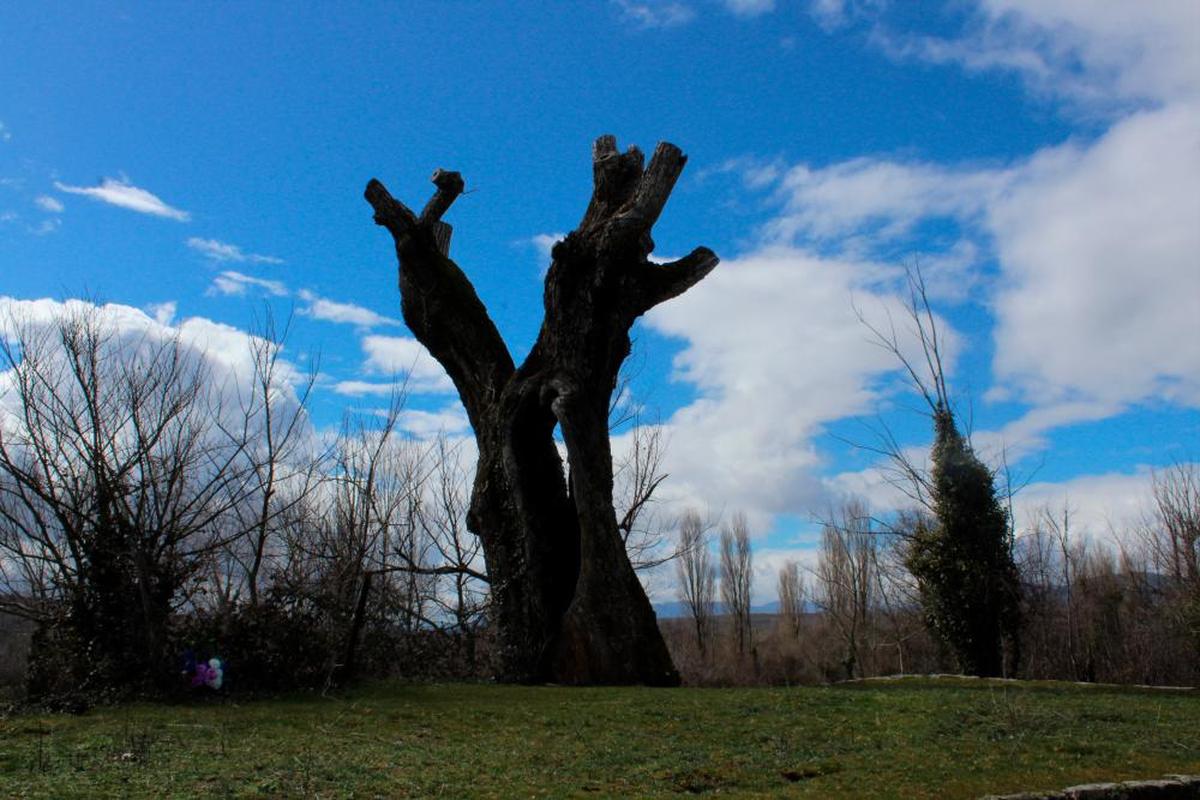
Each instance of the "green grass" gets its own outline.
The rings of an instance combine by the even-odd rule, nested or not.
[[[1012,684],[940,679],[784,689],[688,689],[513,687],[477,685],[372,685],[334,697],[301,696],[269,701],[183,705],[140,704],[95,710],[83,716],[16,716],[0,721],[0,798],[205,797],[677,797],[693,794],[746,797],[956,797],[1200,771],[1200,695],[1053,684]]]

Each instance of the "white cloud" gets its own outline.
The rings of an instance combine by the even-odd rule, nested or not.
[[[621,10],[623,17],[639,27],[647,29],[678,27],[691,21],[695,16],[695,11],[687,4],[673,0],[645,0],[638,2],[631,0],[613,0]]]
[[[37,207],[46,212],[51,213],[61,213],[65,210],[63,204],[55,198],[47,195],[42,195],[35,198],[34,202]]]
[[[811,571],[815,569],[817,561],[816,537],[808,546],[785,548],[756,548],[753,553],[751,593],[752,605],[758,606],[776,602],[778,598],[778,583],[780,570],[790,561],[800,564],[802,580],[806,591],[806,599],[811,600],[813,581]]]
[[[919,58],[936,63],[958,63],[969,71],[1002,70],[1017,72],[1035,94],[1066,99],[1084,107],[1110,109],[1131,102],[1164,102],[1200,94],[1200,6],[1191,0],[1147,0],[1135,3],[1097,3],[1084,0],[981,0],[966,30],[957,37],[899,36],[877,28],[876,41],[895,56]]]
[[[1003,270],[1003,285],[996,298],[996,380],[1018,388],[1026,399],[1037,402],[1087,399],[1114,404],[1159,399],[1200,406],[1200,334],[1195,311],[1200,293],[1200,197],[1194,177],[1200,174],[1200,106],[1177,104],[1162,110],[1137,114],[1119,123],[1091,147],[1068,145],[1039,153],[1020,173],[1010,190],[992,204],[987,220]]]
[[[98,306],[83,300],[56,301],[48,299],[26,300],[0,296],[0,336],[13,337],[15,325],[30,326],[35,330],[53,325],[65,315],[98,312],[107,331],[111,332],[113,345],[120,348],[139,348],[178,337],[184,358],[200,358],[210,373],[206,386],[226,399],[220,406],[235,415],[248,402],[243,393],[253,390],[254,363],[251,346],[256,340],[253,336],[230,326],[200,317],[189,318],[175,326],[163,322],[162,306],[157,307],[155,318],[140,309],[113,303]],[[277,386],[283,406],[295,407],[298,401],[293,387],[302,383],[303,375],[289,360],[281,358],[277,363]],[[12,379],[0,371],[0,412],[4,409],[4,385]]]
[[[173,301],[160,302],[147,305],[146,309],[160,325],[167,326],[171,325],[175,317],[177,309],[177,303]]]
[[[443,434],[458,438],[470,431],[470,422],[467,418],[467,411],[456,401],[437,411],[403,408],[396,416],[396,427],[418,439],[431,439]],[[341,380],[334,384],[334,391],[341,395],[349,397],[374,397],[403,398],[410,390],[410,386],[404,381]],[[385,409],[379,409],[373,413],[383,418],[391,413]]]
[[[10,131],[4,123],[0,120],[0,141],[4,141],[6,142],[11,140],[12,136]]]
[[[251,276],[235,271],[227,270],[220,273],[214,279],[206,294],[210,295],[239,296],[245,295],[249,288],[256,287],[265,291],[271,295],[279,297],[289,296],[289,292],[285,284],[279,281],[259,278]]]
[[[187,246],[201,253],[211,260],[222,262],[228,261],[239,262],[281,264],[285,262],[281,259],[273,256],[249,253],[244,253],[238,246],[213,239],[205,239],[197,237],[191,237],[185,241]]]
[[[1007,423],[998,430],[975,431],[972,435],[972,442],[979,453],[988,463],[999,465],[1003,459],[1012,464],[1017,463],[1027,456],[1045,450],[1049,443],[1046,434],[1063,425],[1097,422],[1117,415],[1126,409],[1124,405],[1090,400],[1037,404],[1013,421]]]
[[[407,387],[405,381],[394,381],[378,382],[355,380],[344,380],[332,384],[333,391],[339,394],[352,397],[375,396],[398,396],[404,394]]]
[[[442,434],[453,436],[469,432],[470,426],[465,410],[460,403],[456,402],[436,412],[411,409],[404,409],[399,413],[397,424],[400,429],[420,439],[432,438]]]
[[[1038,482],[1025,487],[1014,499],[1014,519],[1019,534],[1034,527],[1039,513],[1047,510],[1060,516],[1065,505],[1070,511],[1070,523],[1073,534],[1118,544],[1123,543],[1134,544],[1131,536],[1143,521],[1152,501],[1152,473],[1149,467],[1142,466],[1130,472],[1113,472],[1078,476],[1062,482]]]
[[[1008,176],[1004,171],[949,168],[929,163],[905,163],[869,158],[859,158],[815,170],[799,164],[785,172],[779,185],[779,195],[783,202],[782,213],[766,228],[769,235],[788,241],[801,236],[820,240],[839,239],[869,234],[871,240],[892,239],[908,233],[918,221],[932,217],[962,218],[969,219],[983,212],[989,200],[1005,188]]]
[[[82,195],[107,203],[138,212],[187,222],[191,218],[188,212],[171,207],[158,197],[147,190],[134,186],[124,179],[105,178],[98,186],[83,187],[66,185],[60,182],[55,182],[56,188],[64,192]]]
[[[819,168],[746,161],[730,163],[751,189],[773,188],[779,212],[759,233],[766,249],[723,266],[690,292],[651,313],[646,324],[687,342],[676,364],[676,376],[695,385],[700,399],[673,415],[667,468],[679,500],[694,502],[716,497],[727,507],[770,513],[804,513],[832,495],[860,493],[879,509],[909,505],[878,465],[821,478],[822,459],[812,443],[826,422],[875,410],[894,364],[885,353],[864,348],[864,331],[849,313],[848,294],[854,290],[860,306],[888,300],[886,271],[875,263],[908,246],[920,257],[934,299],[982,299],[993,318],[993,384],[985,397],[1024,404],[1021,415],[995,430],[974,432],[973,441],[986,460],[1006,451],[1010,464],[1045,449],[1053,429],[1110,419],[1143,402],[1200,406],[1200,340],[1192,298],[1200,298],[1200,195],[1193,183],[1200,170],[1200,70],[1192,67],[1200,46],[1174,57],[1200,30],[1180,4],[1157,4],[1139,21],[1140,7],[1112,4],[1088,20],[1092,4],[997,2],[980,12],[1003,20],[1006,47],[989,49],[970,37],[958,43],[1005,68],[1019,68],[1035,90],[1108,109],[1149,97],[1161,105],[1127,113],[1092,140],[1075,139],[1002,164],[947,164],[863,157]],[[1102,496],[1129,498],[1142,476],[1083,477],[1069,484],[1072,500],[1105,518],[1120,516]],[[829,1],[811,7],[841,25],[848,8]],[[936,246],[918,232],[930,220],[948,223]],[[1025,490],[1028,498],[1049,498],[1053,487],[1043,484]],[[909,454],[922,463],[927,448],[913,446]],[[1115,502],[1128,513],[1132,499]],[[1063,33],[1061,50],[1050,34]]]
[[[723,0],[724,4],[729,11],[738,16],[749,17],[758,16],[775,10],[775,0]]]
[[[416,393],[451,393],[455,391],[452,382],[442,367],[417,340],[411,338],[376,335],[370,335],[363,338],[362,345],[365,354],[364,367],[370,374],[390,376],[407,376],[406,386],[408,391]]]
[[[874,263],[820,258],[802,250],[774,248],[725,263],[688,293],[651,311],[645,323],[660,333],[685,339],[685,348],[675,359],[675,378],[694,384],[700,398],[675,413],[667,423],[671,434],[665,469],[672,477],[666,489],[677,503],[701,505],[714,502],[752,514],[800,513],[825,506],[828,490],[818,476],[823,460],[811,442],[827,422],[871,411],[881,397],[879,379],[895,371],[895,358],[873,342],[854,312],[854,303],[881,325],[886,312],[899,321],[903,313],[899,298],[877,287],[895,273]],[[948,323],[942,322],[951,372],[959,343]]]
[[[1200,103],[1178,102],[1160,109],[1134,113],[1091,142],[1070,141],[1001,167],[947,166],[861,158],[814,170],[802,164],[785,171],[777,191],[782,210],[763,232],[771,241],[815,241],[847,258],[872,258],[892,242],[911,243],[905,238],[923,221],[946,218],[957,226],[959,238],[940,252],[919,253],[934,297],[961,301],[973,290],[984,289],[995,320],[994,381],[987,396],[1053,407],[1057,425],[1092,419],[1100,406],[1113,415],[1133,403],[1158,400],[1200,406],[1200,340],[1191,306],[1179,298],[1200,297],[1200,275],[1195,256],[1200,250],[1200,196],[1191,177],[1200,173]],[[979,266],[994,259],[999,273],[984,281]],[[1043,426],[1030,433],[1033,440],[1050,428]],[[1080,413],[1074,419],[1062,413],[1070,408]]]
[[[535,249],[542,260],[548,262],[551,257],[553,246],[566,237],[566,234],[561,232],[551,232],[538,234],[531,237],[528,241]]]
[[[307,307],[300,309],[299,313],[316,319],[339,323],[350,324],[366,328],[382,325],[400,325],[399,320],[381,315],[369,309],[355,304],[332,301],[318,296],[308,290],[301,290],[298,294],[299,298],[308,303]]]

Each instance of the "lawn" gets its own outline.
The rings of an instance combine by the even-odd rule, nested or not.
[[[1200,771],[1200,694],[1178,692],[942,679],[907,680],[826,687],[729,689],[586,688],[375,684],[334,696],[301,696],[251,702],[204,702],[185,705],[138,704],[94,710],[82,716],[22,715],[0,720],[0,798],[202,797],[676,797],[690,793],[743,797],[956,797]]]

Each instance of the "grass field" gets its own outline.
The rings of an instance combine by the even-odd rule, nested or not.
[[[745,797],[966,797],[1087,782],[1200,772],[1200,694],[1175,692],[941,679],[908,680],[787,689],[686,689],[515,687],[479,685],[372,685],[334,697],[301,696],[268,701],[125,706],[95,710],[83,716],[16,716],[0,720],[0,798],[400,797],[677,797],[692,794]]]

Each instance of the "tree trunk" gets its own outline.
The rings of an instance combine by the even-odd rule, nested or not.
[[[461,175],[438,170],[432,178],[438,190],[418,217],[373,179],[365,191],[378,223],[393,233],[399,262],[402,311],[407,325],[453,378],[474,429],[480,453],[467,525],[482,541],[491,584],[499,644],[498,672],[501,680],[671,685],[679,682],[650,605],[625,552],[615,519],[607,412],[620,365],[630,351],[629,330],[638,316],[695,284],[716,266],[717,257],[704,247],[670,264],[653,264],[651,231],[687,159],[674,145],[660,143],[647,169],[637,147],[619,154],[613,136],[603,136],[593,145],[594,192],[580,226],[555,246],[545,284],[543,325],[533,349],[518,370],[467,277],[448,256],[451,229],[440,218],[464,188]],[[554,439],[555,426],[561,427],[571,469],[568,483]]]

